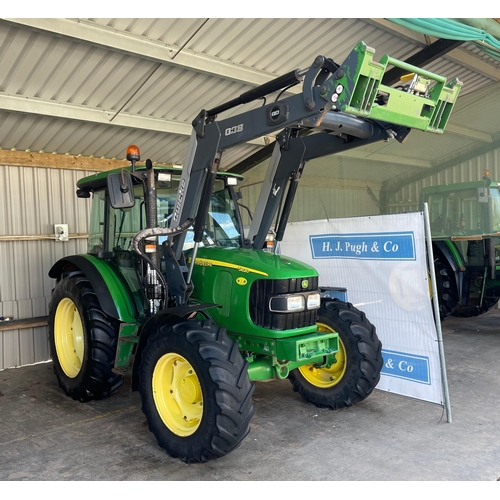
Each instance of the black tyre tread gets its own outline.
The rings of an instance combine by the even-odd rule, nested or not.
[[[345,407],[349,407],[362,401],[368,397],[379,382],[383,363],[382,354],[382,345],[376,333],[376,329],[367,319],[364,313],[356,308],[351,304],[334,299],[323,302],[318,314],[318,322],[329,324],[343,337],[342,341],[346,350],[346,356],[348,364],[346,371],[341,381],[331,388],[323,389],[314,386],[306,381],[298,370],[293,370],[289,377],[294,391],[302,395],[305,401],[312,402],[317,406],[323,408],[339,409]]]
[[[453,275],[453,271],[447,262],[439,255],[434,257],[434,263],[437,291],[439,304],[440,320],[443,321],[457,312],[459,304],[458,289]]]
[[[487,312],[497,305],[499,301],[496,297],[490,297],[486,296],[485,298],[484,296],[483,303],[481,309],[481,314]]]
[[[212,459],[222,457],[237,448],[250,431],[249,423],[254,413],[252,398],[254,387],[248,376],[248,363],[244,361],[238,349],[238,345],[228,337],[224,328],[218,328],[212,321],[186,320],[173,325],[168,325],[159,329],[149,340],[142,357],[141,367],[139,368],[142,409],[147,418],[149,430],[155,435],[159,446],[165,449],[169,455],[188,463],[206,462]],[[203,434],[194,446],[190,444],[183,448],[171,440],[178,440],[163,424],[159,425],[156,410],[145,392],[150,386],[149,374],[153,368],[147,365],[154,360],[157,349],[165,349],[169,338],[182,337],[201,358],[215,388],[215,425],[209,431],[210,435],[207,440]],[[174,340],[173,345],[179,342]]]
[[[58,379],[59,385],[67,395],[82,402],[86,402],[93,399],[102,399],[109,396],[123,384],[123,377],[112,372],[118,338],[118,323],[116,319],[110,318],[103,312],[93,288],[86,276],[81,274],[68,278],[64,278],[55,286],[63,288],[66,280],[72,283],[78,291],[78,296],[83,307],[82,321],[87,332],[86,340],[90,335],[90,345],[87,351],[90,358],[82,367],[82,373],[77,378],[77,384],[71,383],[62,371],[54,364],[54,370]],[[53,323],[56,305],[51,303],[49,321]],[[52,357],[53,361],[56,356],[55,349],[51,342]],[[79,300],[75,297],[75,303]]]

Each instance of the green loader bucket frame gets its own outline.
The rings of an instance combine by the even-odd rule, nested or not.
[[[333,83],[338,86],[342,84],[343,90],[339,95],[333,94],[334,104],[338,110],[361,117],[378,120],[424,131],[442,134],[445,128],[462,85],[456,78],[447,83],[445,78],[385,55],[377,63],[373,59],[375,50],[360,42],[352,51],[339,69],[344,75]],[[409,83],[398,88],[389,87],[381,83],[388,66],[396,67],[409,72]],[[325,88],[323,94],[327,94],[329,89]]]

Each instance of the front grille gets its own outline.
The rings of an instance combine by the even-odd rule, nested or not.
[[[318,289],[318,277],[311,277],[307,278],[303,278],[279,280],[258,280],[253,283],[250,294],[250,302],[249,306],[250,316],[254,324],[264,328],[276,330],[286,330],[300,328],[315,325],[317,318],[317,309],[309,311],[307,310],[299,312],[287,313],[271,312],[269,309],[269,301],[272,296],[290,293],[305,292],[314,291]],[[308,288],[302,288],[302,283],[304,279],[308,279]]]

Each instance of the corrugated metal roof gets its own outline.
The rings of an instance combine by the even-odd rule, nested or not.
[[[296,68],[306,68],[320,53],[341,63],[357,42],[362,40],[376,49],[376,60],[386,53],[403,61],[423,48],[420,39],[399,35],[372,19],[296,19],[284,18],[204,19],[121,19],[84,18],[49,22],[47,26],[37,25],[38,20],[0,21],[0,148],[65,153],[121,159],[126,146],[132,142],[138,143],[145,156],[162,163],[183,163],[188,141],[191,122],[201,109],[213,107],[253,88],[255,79],[267,80]],[[425,68],[449,78],[458,77],[465,85],[459,103],[484,88],[493,89],[492,104],[499,105],[500,64],[483,54],[473,43],[462,45],[457,56],[445,55]],[[404,148],[384,144],[371,146],[370,151],[437,162],[447,155],[469,146],[470,139],[452,136],[412,138]],[[493,135],[497,121],[494,113],[475,109],[473,96],[468,111],[453,113],[451,123]],[[233,166],[260,147],[248,144],[226,153],[224,168]],[[134,126],[134,119],[152,119],[150,131],[143,125]],[[227,116],[260,105],[260,101],[229,112]],[[178,62],[183,55],[190,55],[194,67]],[[470,66],[470,56],[479,61],[479,67]],[[461,64],[459,56],[466,52],[469,59]],[[58,31],[62,21],[66,23],[66,31]],[[376,180],[380,180],[386,175],[381,169]],[[371,177],[378,168],[365,173]],[[136,44],[125,48],[125,41]],[[392,172],[392,165],[387,165],[387,173]],[[232,78],[231,68],[238,74]]]

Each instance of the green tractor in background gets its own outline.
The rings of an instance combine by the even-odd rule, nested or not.
[[[266,240],[273,223],[276,242],[282,240],[299,181],[308,160],[391,138],[403,142],[412,128],[441,134],[462,86],[456,79],[448,84],[444,78],[384,56],[379,63],[372,61],[374,50],[360,42],[342,65],[319,55],[309,69],[293,71],[210,110],[202,110],[195,120],[183,169],[155,166],[148,160],[141,166],[138,147],[132,145],[127,152],[129,167],[86,177],[78,182],[78,197],[93,198],[87,254],[65,257],[54,264],[48,275],[56,280],[49,311],[49,337],[54,368],[59,384],[68,396],[81,401],[106,397],[120,386],[125,374],[131,373],[131,389],[139,391],[148,426],[163,449],[186,462],[202,462],[225,455],[237,447],[249,431],[254,408],[252,402],[253,382],[287,378],[303,399],[318,406],[335,409],[354,405],[369,396],[379,381],[382,364],[381,344],[375,329],[362,312],[319,287],[317,270],[304,263],[266,250]],[[221,170],[222,151],[277,131],[274,150],[248,232],[244,231],[235,187],[242,179]],[[415,72],[411,86],[390,89],[380,83],[388,64]],[[267,97],[276,92],[279,97],[267,104],[218,121],[217,115],[237,106]],[[302,93],[279,99],[285,89],[302,82]]]
[[[451,315],[460,316],[479,315],[491,309],[500,298],[500,185],[489,178],[489,171],[483,171],[483,180],[423,188],[420,193],[421,201],[428,204],[433,247],[434,261],[441,320],[445,319]]]

